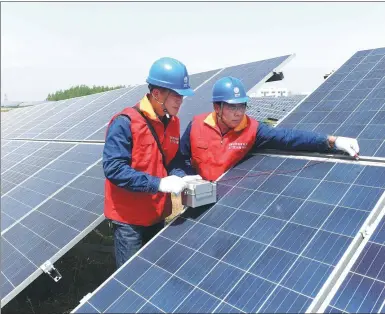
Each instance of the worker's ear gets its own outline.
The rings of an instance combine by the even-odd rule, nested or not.
[[[213,103],[214,110],[218,115],[220,112],[220,105],[217,103]]]
[[[154,88],[153,86],[152,94],[156,96],[158,98],[165,94],[167,91],[167,90],[161,87],[155,86]]]
[[[152,94],[157,98],[159,98],[161,94],[161,90],[159,88],[155,88],[152,90]]]

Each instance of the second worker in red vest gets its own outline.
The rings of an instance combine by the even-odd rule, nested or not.
[[[351,138],[330,136],[308,131],[280,128],[274,128],[259,122],[245,114],[248,98],[244,86],[239,79],[232,77],[223,77],[214,84],[212,98],[214,108],[213,112],[196,116],[188,126],[181,139],[178,168],[188,174],[197,173],[207,180],[213,181],[218,179],[221,175],[243,159],[252,149],[265,148],[287,150],[296,150],[318,152],[322,153],[344,151],[357,158],[359,153],[359,148],[357,140]]]

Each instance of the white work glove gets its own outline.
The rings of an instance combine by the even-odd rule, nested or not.
[[[187,183],[181,178],[174,175],[161,178],[158,190],[161,192],[168,193],[172,193],[176,195],[178,195],[187,187]]]
[[[359,146],[357,140],[353,138],[341,137],[337,137],[334,144],[336,149],[339,150],[346,152],[351,156],[357,158],[358,160],[359,150]]]
[[[192,181],[198,180],[202,180],[202,177],[199,175],[187,175],[183,177],[182,176],[182,180],[187,183],[191,182]]]

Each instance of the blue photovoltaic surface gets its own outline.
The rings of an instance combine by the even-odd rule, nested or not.
[[[286,116],[297,104],[305,98],[305,95],[292,95],[285,97],[251,97],[248,103],[248,107],[246,111],[247,115],[257,120],[263,121],[265,119],[274,119],[279,120]]]
[[[26,179],[50,161],[65,152],[70,147],[66,144],[57,144],[37,142],[14,141],[3,147],[2,145],[1,168],[1,191],[2,195],[16,186],[22,181]]]
[[[3,138],[6,133],[20,127],[26,123],[31,117],[33,119],[36,112],[44,112],[49,111],[53,107],[59,106],[70,101],[68,99],[63,101],[59,101],[51,103],[44,103],[34,106],[23,108],[18,108],[17,110],[13,110],[6,112],[1,112],[1,134]]]
[[[334,73],[313,93],[280,123],[280,127],[296,128],[343,136],[358,138],[360,146],[360,155],[381,157],[385,157],[385,47],[371,50],[360,51],[356,53]]]
[[[205,83],[202,87],[198,89],[193,97],[188,97],[185,99],[178,115],[180,119],[181,127],[181,134],[182,134],[193,117],[193,116],[212,111],[213,109],[211,97],[212,95],[212,88],[216,81],[221,78],[227,76],[231,76],[239,78],[243,83],[247,91],[263,80],[271,73],[275,70],[285,61],[291,56],[290,55],[283,56],[265,60],[239,65],[226,68],[220,72],[215,76]]]
[[[57,139],[62,133],[71,131],[80,123],[91,115],[97,116],[100,109],[106,106],[114,106],[118,102],[122,102],[126,101],[128,96],[133,89],[131,88],[125,88],[102,93],[95,94],[80,98],[69,100],[70,101],[60,106],[56,106],[47,113],[38,111],[35,118],[30,120],[27,124],[23,124],[18,128],[2,136],[6,138],[21,138],[44,139]]]
[[[103,145],[95,145],[39,142],[20,142],[14,146],[10,140],[2,148],[12,147],[5,156],[1,156],[6,160],[13,160],[14,165],[2,171],[2,189],[4,183],[7,187],[7,191],[2,190],[1,203],[2,266],[1,271],[2,281],[1,292],[2,306],[6,303],[26,285],[30,282],[29,277],[35,273],[42,264],[48,260],[53,262],[84,236],[85,230],[103,219],[104,177],[100,161]]]
[[[127,264],[122,267],[82,304],[74,312],[145,312],[149,308],[156,312],[304,312],[313,300],[384,191],[385,187],[385,167],[378,167],[328,162],[316,163],[312,161],[269,156],[253,156],[228,172],[218,183],[218,201],[215,205],[189,209],[169,226]],[[265,171],[276,171],[269,175]]]
[[[326,311],[324,311],[329,313],[336,312],[363,313],[383,313],[385,309],[384,307],[385,301],[385,216],[376,229],[370,240],[366,245],[356,262],[335,295]]]
[[[40,125],[45,122],[49,123],[48,119],[49,120],[54,117],[54,112],[64,110],[69,107],[69,108],[73,108],[72,112],[77,108],[76,104],[80,104],[84,103],[84,97],[79,97],[71,99],[55,102],[57,103],[34,107],[17,109],[17,114],[7,117],[6,115],[4,118],[4,126],[2,126],[2,131],[1,135],[2,139],[7,139],[16,138],[20,135]],[[89,99],[93,99],[100,94],[95,94],[87,97],[92,97]],[[66,118],[62,114],[61,119]],[[3,116],[2,118],[2,125],[3,123]],[[65,113],[69,114],[68,111]]]

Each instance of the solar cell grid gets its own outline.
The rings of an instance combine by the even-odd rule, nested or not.
[[[2,131],[2,138],[15,138],[19,135],[23,133],[36,125],[42,121],[46,121],[48,124],[47,118],[54,113],[56,109],[62,110],[75,104],[79,102],[82,98],[81,96],[80,98],[68,99],[69,100],[59,101],[53,105],[49,104],[39,107],[33,108],[29,111],[24,114],[20,117],[9,119],[9,123]],[[25,109],[18,109],[23,111],[27,109]]]
[[[21,204],[21,208],[15,205],[18,201],[8,195],[2,198],[2,275],[3,279],[1,289],[2,305],[6,304],[17,293],[17,289],[24,285],[27,280],[33,279],[42,273],[40,266],[48,260],[54,262],[104,219],[102,212],[104,193],[103,189],[104,177],[99,162],[76,176],[63,172],[64,178],[51,170],[43,171],[33,177],[43,181],[45,185],[56,187],[46,193],[43,201],[34,208],[26,208],[26,204]],[[38,189],[39,193],[43,190],[34,183],[33,188]],[[31,198],[27,195],[29,202]]]
[[[92,101],[87,100],[88,98],[86,96],[87,103],[82,106],[79,106],[79,109],[65,117],[57,121],[52,125],[47,128],[42,125],[40,132],[33,138],[42,139],[55,139],[60,138],[62,139],[67,137],[61,135],[74,128],[85,119],[86,119],[91,115],[95,113],[97,114],[100,110],[106,107],[112,106],[116,103],[120,103],[120,106],[123,106],[126,101],[131,99],[131,94],[132,88],[127,88],[123,89],[115,90],[109,92],[100,94],[98,98],[96,98]]]
[[[281,119],[301,101],[303,100],[305,96],[299,95],[292,95],[294,96],[280,97],[251,97],[248,103],[247,114],[251,117],[258,120],[263,120],[269,118],[277,119],[277,120]]]
[[[353,313],[361,312],[370,313],[382,313],[384,309],[385,295],[385,216],[384,216],[353,266],[332,300],[327,310],[330,312],[332,308],[335,312]]]
[[[2,216],[7,215],[16,221],[28,213],[46,199],[50,195],[62,187],[67,182],[74,178],[80,173],[93,163],[100,159],[102,147],[95,145],[80,145],[57,143],[34,143],[45,146],[36,152],[36,156],[32,154],[22,161],[15,167],[5,171],[2,175],[2,183],[9,183],[9,189],[2,192],[1,201]],[[2,235],[6,232],[10,226],[3,226],[2,231]]]
[[[146,85],[136,86],[126,94],[112,102],[108,104],[105,104],[99,108],[96,107],[93,112],[89,112],[89,110],[85,110],[82,119],[77,119],[78,122],[67,128],[55,138],[61,139],[88,140],[97,133],[101,135],[94,139],[99,140],[104,140],[105,137],[106,127],[111,117],[122,110],[126,107],[131,106],[141,99],[144,96],[148,89]]]
[[[241,312],[302,312],[306,310],[344,253],[364,221],[384,191],[384,176],[373,182],[367,182],[367,177],[373,169],[384,168],[347,164],[337,164],[333,162],[316,163],[305,159],[296,159],[267,156],[254,156],[228,172],[219,182],[219,201],[213,206],[207,206],[188,210],[168,227],[134,258],[116,273],[82,305],[74,311],[81,312],[86,307],[102,312],[114,311],[116,306],[121,309],[138,299],[136,311],[141,312],[149,303],[160,311],[170,312],[188,309],[197,310],[191,303],[196,294],[208,301],[205,305],[212,312],[219,312],[226,306]],[[363,188],[371,192],[364,203],[353,192]],[[246,184],[244,180],[253,180],[253,186]],[[163,278],[158,280],[145,280],[151,278]],[[274,173],[265,173],[272,169]]]
[[[60,106],[58,105],[47,112],[43,113],[41,111],[39,116],[6,136],[9,138],[30,138],[45,139],[43,138],[52,139],[56,137],[52,136],[48,136],[47,134],[53,134],[59,130],[60,130],[59,126],[65,124],[65,121],[72,121],[76,124],[76,118],[86,109],[91,106],[96,108],[99,103],[105,99],[107,101],[111,96],[116,95],[117,91],[109,91],[111,92],[100,93],[71,100]]]
[[[385,121],[383,112],[385,108],[385,57],[384,48],[380,48],[357,53],[343,65],[284,119],[279,125],[285,127],[292,127],[320,132],[332,133],[337,135],[358,138],[361,148],[361,155],[380,157],[384,157],[385,147],[384,137],[385,131]]]
[[[21,119],[23,116],[29,112],[32,112],[33,108],[31,107],[27,107],[29,108],[18,108],[18,110],[12,110],[5,112],[1,112],[1,131],[5,130],[11,124],[17,123],[15,121],[16,117],[17,119]]]

